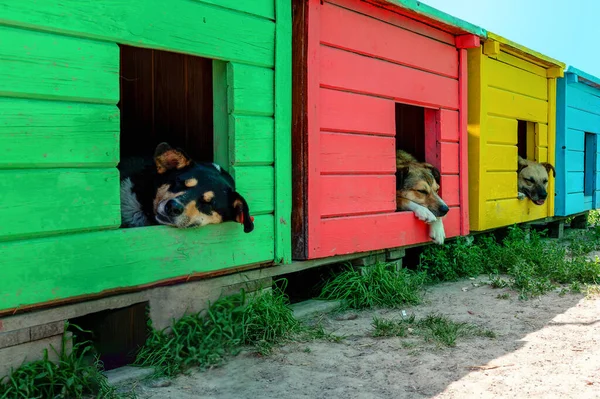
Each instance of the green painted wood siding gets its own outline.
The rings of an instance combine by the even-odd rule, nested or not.
[[[0,312],[33,304],[153,283],[162,280],[256,263],[291,261],[289,217],[291,212],[291,2],[278,0],[150,0],[110,1],[0,0],[0,193],[0,256],[4,278],[0,284]],[[213,58],[215,159],[229,169],[236,179],[238,189],[247,199],[255,219],[255,231],[246,235],[238,224],[231,223],[184,231],[166,227],[120,229],[118,161],[119,157],[119,43]]]

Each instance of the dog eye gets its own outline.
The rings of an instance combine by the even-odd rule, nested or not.
[[[544,180],[543,183],[544,184],[548,183],[548,180]]]
[[[530,183],[534,184],[535,182],[535,180],[531,178],[527,178],[529,179],[524,179]]]
[[[418,192],[424,195],[428,195],[428,192],[425,190],[417,190]]]

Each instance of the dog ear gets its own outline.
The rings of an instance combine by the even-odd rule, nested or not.
[[[437,184],[440,185],[441,183],[441,174],[439,170],[434,166],[428,163],[424,163],[423,166],[431,170],[433,176]]]
[[[400,190],[403,188],[404,182],[408,176],[409,172],[409,168],[408,166],[404,166],[400,168],[397,168],[396,173],[396,190]]]
[[[546,169],[546,170],[549,175],[551,170],[553,173],[553,177],[556,177],[556,172],[554,166],[546,162],[540,164]]]
[[[254,218],[250,216],[249,209],[248,205],[245,199],[238,193],[234,191],[232,205],[235,211],[236,217],[236,222],[243,224],[245,233],[250,233],[254,228],[254,223],[253,225]]]
[[[155,151],[154,160],[159,174],[165,173],[166,171],[176,169],[181,169],[191,164],[192,161],[182,150],[173,148],[167,143],[163,142],[158,145]]]
[[[528,166],[528,161],[524,159],[520,156],[518,156],[518,168],[517,173],[520,173],[524,168]]]

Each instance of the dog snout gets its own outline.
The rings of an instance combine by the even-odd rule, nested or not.
[[[441,204],[439,208],[438,207],[438,212],[440,217],[444,216],[448,213],[449,209],[449,207],[445,204]]]
[[[178,201],[173,199],[166,201],[166,203],[164,209],[166,214],[171,217],[175,217],[180,215],[183,213],[184,209],[183,205]]]

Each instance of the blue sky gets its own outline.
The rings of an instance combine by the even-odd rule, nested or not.
[[[472,23],[492,32],[556,59],[600,78],[600,0],[493,0],[425,0],[421,2]]]

